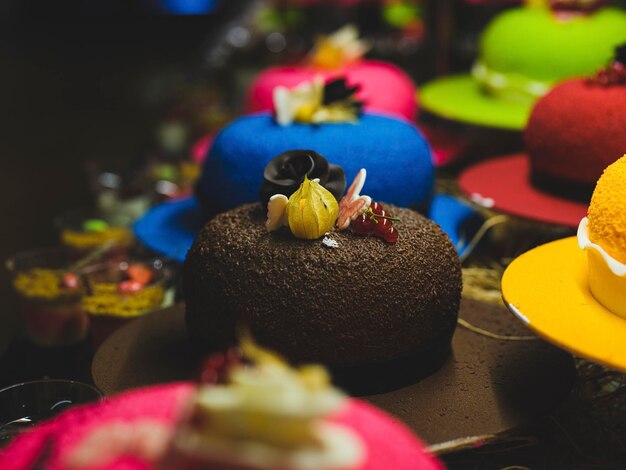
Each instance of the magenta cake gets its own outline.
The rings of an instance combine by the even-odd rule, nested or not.
[[[331,35],[318,37],[314,48],[305,61],[297,65],[272,67],[261,73],[253,82],[248,92],[246,107],[248,113],[273,110],[273,97],[274,89],[279,86],[293,88],[304,82],[308,82],[318,77],[328,82],[338,78],[345,78],[349,87],[355,86],[359,88],[356,99],[364,103],[366,111],[386,113],[412,120],[416,117],[417,107],[415,94],[416,86],[410,77],[399,68],[389,63],[362,59],[369,47],[368,41],[360,40],[357,28],[348,24]]]
[[[316,75],[320,75],[327,81],[340,77],[344,77],[350,86],[360,85],[360,89],[356,98],[364,102],[366,111],[387,113],[402,117],[411,121],[416,117],[417,107],[415,96],[416,87],[410,77],[397,67],[391,64],[378,61],[365,60],[357,63],[330,70],[322,69],[310,65],[275,67],[269,68],[260,74],[253,83],[249,91],[246,104],[246,113],[273,110],[272,93],[276,86],[294,87],[303,82],[312,80]]]
[[[0,468],[31,469],[37,460],[47,459],[42,467],[51,470],[87,469],[92,470],[145,470],[158,468],[157,460],[162,453],[184,406],[194,391],[194,386],[189,383],[179,383],[136,390],[112,398],[99,404],[76,407],[16,438],[11,444],[0,451]],[[367,446],[367,459],[358,470],[381,470],[391,468],[398,470],[420,469],[433,470],[444,468],[433,456],[427,453],[419,440],[402,424],[370,405],[359,400],[349,399],[346,407],[331,419],[356,431]],[[84,446],[87,439],[95,439],[100,437],[97,453],[98,463],[91,465],[77,465],[75,454],[80,446]],[[107,441],[106,435],[116,436]]]

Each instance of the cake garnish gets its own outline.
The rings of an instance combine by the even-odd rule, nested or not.
[[[337,248],[339,247],[339,243],[334,239],[328,236],[325,236],[322,240],[323,247],[324,246],[328,248]]]
[[[288,225],[287,210],[289,200],[284,194],[275,194],[270,199],[267,206],[267,214],[266,227],[268,231],[275,231],[283,226]]]
[[[287,199],[283,194],[273,195],[268,205],[266,228],[270,231],[277,230],[286,223],[295,237],[302,239],[318,239],[332,229],[337,218],[338,210],[338,205],[334,196],[320,184],[318,179],[310,180],[305,176],[300,188]]]
[[[333,228],[338,214],[338,205],[335,197],[315,180],[310,180],[305,176],[304,181],[300,187],[289,199],[287,210],[287,218],[289,227],[293,235],[298,238],[307,239],[316,239],[321,237]]]
[[[274,195],[280,194],[285,195],[287,199],[298,189],[304,180],[305,176],[312,180],[319,179],[319,183],[331,193],[338,201],[346,189],[346,181],[344,171],[340,166],[328,163],[322,155],[312,150],[290,150],[275,157],[266,166],[264,172],[264,181],[260,190],[260,196],[264,209],[267,209],[270,198]]]
[[[308,150],[292,150],[279,155],[268,164],[264,172],[264,181],[260,192],[262,200],[267,209],[266,227],[268,231],[275,231],[286,225],[297,238],[306,239],[318,239],[333,228],[338,214],[337,200],[345,188],[345,176],[342,169],[335,165],[331,165],[318,153]]]
[[[344,230],[352,225],[353,232],[362,235],[371,233],[391,243],[397,242],[398,234],[392,223],[398,220],[383,209],[381,203],[372,203],[371,197],[361,194],[367,175],[366,169],[360,169],[347,192],[338,205],[336,196],[328,191],[317,178],[309,179],[304,163],[312,164],[313,158],[308,151],[294,151],[279,155],[267,166],[265,173],[265,183],[261,190],[261,198],[275,190],[287,189],[286,194],[293,188],[293,182],[299,180],[299,175],[303,174],[303,180],[298,189],[289,196],[281,193],[273,194],[266,203],[267,209],[266,229],[271,232],[278,230],[284,226],[288,226],[295,237],[303,239],[317,239],[325,235],[336,225],[338,230]],[[281,181],[276,175],[280,173],[294,174]],[[289,157],[295,157],[288,165]],[[316,155],[326,163],[322,156]]]
[[[607,67],[601,69],[593,76],[588,79],[587,83],[591,85],[607,86],[618,85],[626,85],[626,43],[616,47],[615,53],[615,57]]]
[[[354,432],[342,425],[330,422],[326,419],[342,409],[345,403],[345,396],[331,385],[328,373],[322,366],[308,364],[294,369],[280,356],[259,346],[246,335],[240,340],[240,350],[247,363],[240,362],[231,367],[226,384],[201,386],[192,401],[188,416],[181,424],[173,442],[173,449],[166,463],[172,464],[203,463],[211,468],[247,468],[272,469],[277,468],[293,470],[308,469],[344,469],[357,468],[363,461],[365,454],[362,441]]]
[[[311,53],[309,58],[309,62],[312,66],[324,69],[337,69],[342,67],[359,61],[371,47],[368,42],[359,39],[359,31],[354,25],[348,24],[338,30],[332,34],[319,36]]]
[[[200,370],[199,379],[200,383],[207,384],[224,384],[228,382],[228,376],[231,370],[242,363],[242,352],[240,348],[236,347],[232,347],[224,352],[216,352],[207,357],[203,362]]]
[[[371,203],[371,198],[365,195],[361,196],[360,193],[364,185],[367,173],[365,169],[360,169],[344,197],[340,200],[339,207],[339,213],[337,223],[338,230],[344,230],[348,228],[350,224],[350,221],[355,219],[367,209]]]
[[[393,217],[392,214],[384,210],[382,204],[377,202],[373,202],[369,196],[361,196],[360,193],[366,180],[366,169],[361,169],[358,173],[345,196],[340,202],[339,207],[339,214],[337,222],[337,226],[339,230],[344,230],[351,226],[354,233],[360,235],[372,234],[390,243],[395,243],[398,238],[398,232],[393,226],[393,222],[400,220]]]
[[[337,78],[326,83],[321,76],[316,76],[312,81],[303,82],[291,89],[283,86],[277,86],[273,91],[273,100],[276,120],[279,125],[286,126],[295,122],[311,124],[352,122],[356,122],[364,103],[354,98],[360,86],[349,87],[344,78]]]
[[[383,205],[377,202],[373,202],[365,212],[352,221],[351,226],[353,232],[359,235],[363,235],[372,234],[377,237],[381,238],[390,243],[395,243],[399,236],[397,231],[393,225],[393,221],[399,221],[399,219],[394,217],[390,212],[384,210]]]

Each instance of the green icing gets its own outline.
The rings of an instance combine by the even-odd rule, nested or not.
[[[490,69],[502,73],[511,73],[550,83],[572,77],[589,75],[608,63],[613,56],[615,46],[626,41],[626,12],[613,8],[604,8],[591,15],[567,20],[558,19],[550,10],[539,8],[515,8],[505,12],[492,21],[483,34],[481,41],[481,62]]]
[[[451,76],[436,80],[424,86],[420,91],[420,104],[426,110],[448,119],[486,127],[514,130],[520,130],[524,128],[531,110],[532,102],[528,102],[505,100],[484,93],[479,83],[468,75],[463,76]]]

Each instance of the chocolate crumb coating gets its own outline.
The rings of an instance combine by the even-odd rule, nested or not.
[[[235,343],[235,331],[240,321],[248,326],[258,342],[282,354],[294,362],[319,362],[332,366],[355,366],[399,359],[449,343],[456,325],[462,287],[460,263],[456,251],[448,238],[437,225],[416,212],[385,205],[401,221],[393,223],[399,232],[398,243],[390,244],[373,236],[357,236],[349,230],[328,234],[339,246],[335,248],[326,246],[321,240],[297,240],[286,228],[269,234],[264,227],[265,217],[260,204],[245,205],[217,216],[208,223],[198,235],[186,258],[183,274],[183,287],[186,304],[186,322],[192,340],[204,350],[220,349]]]

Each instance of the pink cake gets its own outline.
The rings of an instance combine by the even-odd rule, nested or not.
[[[319,38],[315,48],[307,60],[301,65],[272,67],[261,73],[253,82],[248,92],[246,107],[246,113],[274,110],[273,96],[274,90],[277,86],[293,88],[302,83],[312,81],[316,76],[320,76],[326,81],[338,78],[345,78],[349,87],[356,86],[360,87],[355,99],[364,102],[366,111],[382,112],[412,120],[416,117],[417,110],[416,95],[416,86],[410,77],[397,67],[389,63],[361,59],[368,47],[367,43],[358,39],[358,32],[353,26],[346,26],[330,36]]]
[[[356,98],[365,103],[365,110],[392,114],[412,120],[416,117],[417,105],[415,96],[416,86],[408,76],[396,66],[384,62],[364,60],[338,69],[328,70],[316,68],[309,65],[277,67],[270,68],[260,74],[253,83],[248,94],[246,106],[246,113],[273,109],[272,93],[275,87],[280,85],[292,88],[306,81],[310,81],[317,75],[321,75],[326,81],[340,77],[346,77],[348,86],[361,85]]]
[[[145,388],[125,393],[100,403],[77,407],[65,412],[18,437],[9,445],[0,451],[0,468],[19,470],[23,469],[42,468],[53,470],[145,470],[158,468],[158,460],[166,451],[171,436],[181,413],[194,391],[194,386],[189,383],[180,383]],[[348,399],[343,409],[332,417],[331,421],[353,430],[362,440],[366,449],[366,458],[358,470],[411,469],[435,470],[443,468],[442,464],[434,457],[426,452],[422,443],[402,424],[367,403],[354,399]]]

